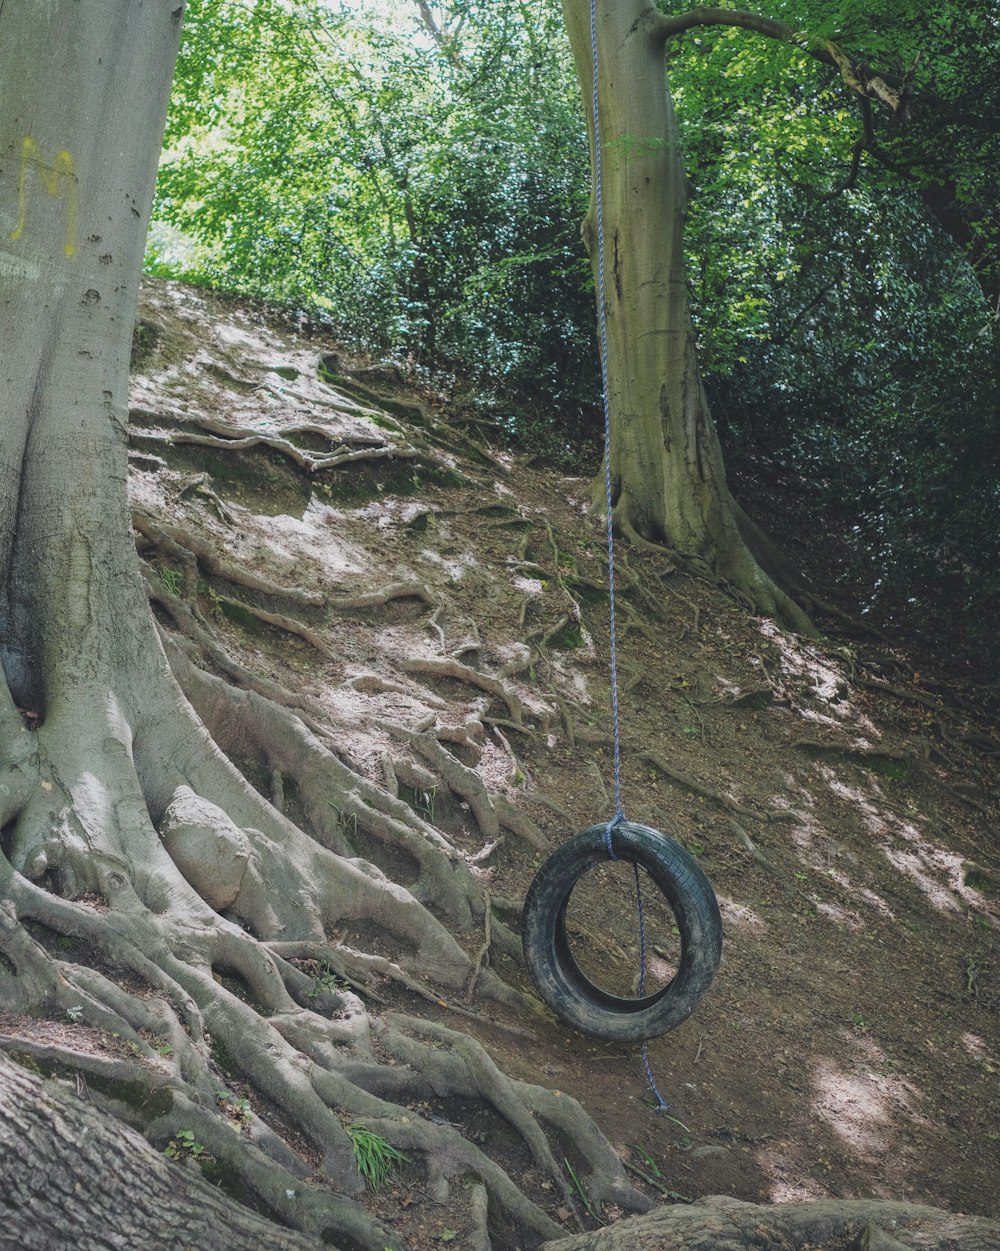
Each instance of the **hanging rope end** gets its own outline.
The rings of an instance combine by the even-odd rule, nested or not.
[[[649,1086],[655,1100],[652,1110],[655,1115],[665,1116],[686,1130],[688,1128],[671,1115],[672,1111],[671,1105],[664,1099],[658,1088],[652,1072],[651,1066],[648,1057],[647,1046],[644,1042],[641,1052],[642,1061]]]

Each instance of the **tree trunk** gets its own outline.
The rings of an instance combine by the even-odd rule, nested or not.
[[[614,514],[621,527],[704,565],[747,595],[758,610],[777,616],[801,631],[813,632],[804,613],[758,564],[747,543],[755,541],[728,489],[720,446],[699,371],[689,306],[684,259],[685,178],[677,122],[665,79],[664,42],[656,13],[645,0],[598,0],[596,30],[598,50],[598,102],[603,192],[600,210],[605,243],[604,284],[611,428],[610,465]],[[587,115],[594,168],[593,71],[589,0],[563,0],[563,9]],[[597,207],[594,191],[583,231],[599,288]]]
[[[0,471],[7,486],[0,504],[0,653],[10,695],[3,700],[8,731],[21,728],[13,706],[28,710],[42,722],[36,738],[40,784],[23,810],[7,852],[38,879],[48,868],[54,833],[65,823],[62,800],[80,813],[75,849],[53,872],[99,891],[112,862],[162,861],[163,853],[147,820],[144,839],[134,833],[132,812],[141,795],[123,765],[132,755],[134,729],[160,697],[162,714],[172,698],[135,558],[125,489],[128,363],[150,204],[182,14],[181,4],[91,1],[40,5],[14,0],[0,8],[0,41],[30,72],[3,75],[0,100],[0,329],[5,351],[0,408]],[[93,789],[95,739],[114,780],[100,797]],[[20,798],[8,788],[2,822],[17,813]],[[117,834],[124,823],[134,834],[127,850]]]
[[[0,1053],[0,1246],[24,1251],[68,1251],[79,1247],[92,1251],[126,1251],[143,1246],[175,1251],[196,1247],[201,1251],[254,1251],[264,1247],[278,1251],[309,1251],[317,1242],[282,1229],[231,1200],[201,1178],[197,1164],[172,1163],[132,1131],[73,1094],[63,1084],[44,1082]]]

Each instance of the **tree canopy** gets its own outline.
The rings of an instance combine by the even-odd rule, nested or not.
[[[876,5],[776,3],[758,14],[661,4],[690,189],[687,232],[688,279],[703,368],[727,457],[740,484],[760,460],[798,476],[813,524],[836,532],[864,605],[882,622],[918,626],[947,606],[953,632],[983,645],[995,595],[1000,506],[995,493],[997,233],[997,6],[936,3],[914,14],[897,0]],[[375,351],[420,370],[448,371],[469,403],[500,397],[513,438],[564,460],[593,465],[597,389],[591,284],[576,235],[586,198],[582,132],[568,49],[556,5],[446,3],[380,7],[197,1],[189,9],[155,213],[188,241],[178,255],[175,234],[154,231],[153,262],[163,268],[323,312]]]

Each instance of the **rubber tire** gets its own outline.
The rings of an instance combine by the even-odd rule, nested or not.
[[[673,979],[656,993],[640,999],[616,997],[590,981],[579,968],[571,952],[566,927],[567,904],[577,882],[588,871],[609,860],[605,824],[591,826],[559,847],[537,873],[528,891],[522,915],[522,941],[525,959],[543,1000],[564,1022],[585,1033],[616,1042],[640,1042],[656,1037],[676,1027],[692,1013],[714,977],[721,956],[722,926],[716,895],[699,865],[679,843],[653,828],[624,821],[612,830],[612,847],[616,858],[637,864],[647,872],[666,899],[675,917],[681,944],[680,964]]]

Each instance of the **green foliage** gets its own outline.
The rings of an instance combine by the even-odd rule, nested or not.
[[[164,1150],[164,1154],[170,1159],[176,1160],[191,1159],[199,1163],[207,1163],[212,1161],[214,1157],[208,1151],[197,1139],[193,1130],[179,1130]]]
[[[312,975],[312,985],[306,996],[311,1001],[319,997],[334,993],[346,984],[331,968],[329,964],[325,962],[320,965],[316,965],[316,970]]]
[[[408,1157],[390,1144],[386,1139],[357,1123],[347,1127],[359,1173],[371,1191],[378,1191],[387,1179],[394,1166],[407,1161]]]
[[[508,1],[433,5],[439,37],[432,36],[415,5],[388,11],[377,6],[207,0],[191,0],[159,183],[151,266],[173,266],[188,276],[323,312],[351,336],[415,371],[446,368],[462,376],[472,395],[542,391],[568,408],[593,395],[592,302],[578,228],[586,203],[585,143],[557,9]]]
[[[917,15],[891,0],[872,5],[775,6],[773,14],[849,49],[852,57],[919,88],[901,122],[872,108],[867,150],[853,168],[854,145],[864,134],[859,100],[829,69],[796,50],[732,30],[694,33],[681,40],[671,71],[694,188],[689,225],[689,273],[710,397],[731,467],[740,474],[779,474],[784,495],[794,495],[798,529],[804,518],[829,539],[873,619],[894,630],[923,631],[950,649],[963,648],[981,671],[996,673],[1000,650],[992,623],[1000,604],[1000,414],[995,225],[1000,133],[985,120],[1000,107],[1000,89],[982,68],[996,59],[999,37],[975,6],[933,5]]]
[[[809,527],[836,542],[870,615],[893,628],[919,628],[982,656],[982,672],[1000,673],[1000,646],[993,623],[1000,605],[1000,328],[995,315],[1000,292],[1000,89],[997,6],[931,0],[917,10],[903,0],[768,0],[767,15],[788,23],[814,51],[832,39],[857,65],[885,75],[909,101],[902,117],[861,98],[803,48],[723,26],[691,30],[667,49],[692,192],[688,222],[689,278],[712,408],[735,471],[775,472]],[[154,268],[309,309],[402,367],[414,382],[442,370],[471,412],[489,412],[503,436],[570,468],[594,457],[596,374],[592,284],[577,230],[586,205],[586,143],[569,54],[555,0],[447,0],[431,5],[435,29],[421,21],[420,6],[295,0],[189,0],[160,181],[150,261]],[[611,140],[635,161],[663,139],[639,134]],[[660,0],[663,11],[687,10],[686,0]]]
[[[183,578],[180,572],[167,566],[161,566],[158,571],[160,579],[170,594],[177,596],[180,594],[183,586]]]

